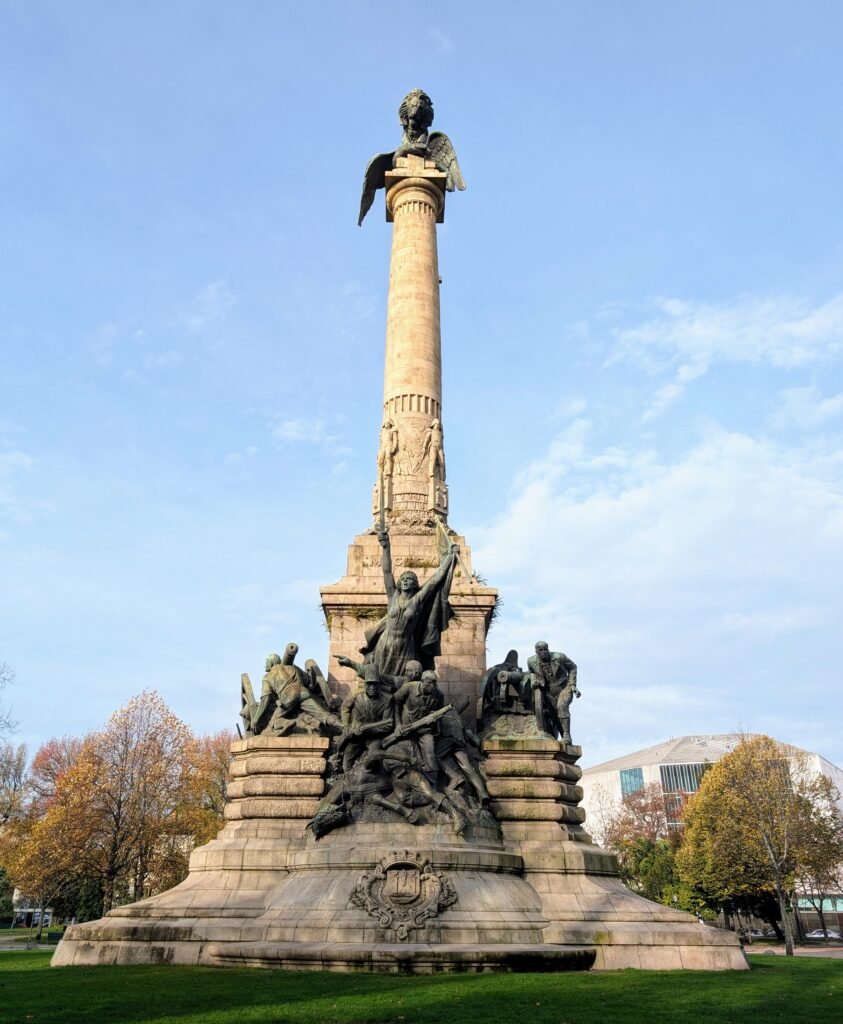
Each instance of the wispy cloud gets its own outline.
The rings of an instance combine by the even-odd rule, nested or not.
[[[240,451],[233,451],[226,454],[224,458],[225,464],[229,466],[241,466],[254,460],[260,450],[257,446],[248,446]]]
[[[790,296],[748,297],[723,305],[696,303],[675,299],[662,299],[655,303],[655,316],[636,327],[619,328],[614,331],[616,346],[614,358],[636,360],[658,369],[682,363],[687,380],[704,372],[713,361],[767,363],[784,368],[793,368],[826,359],[843,351],[843,295],[838,295],[822,305],[813,306],[805,300]]]
[[[149,353],[144,359],[144,365],[146,369],[172,369],[180,365],[183,361],[183,355],[178,351],[172,349],[157,353]]]
[[[271,437],[275,445],[280,447],[299,444],[317,446],[334,461],[331,471],[334,475],[342,473],[347,468],[345,457],[351,454],[351,450],[343,441],[340,435],[329,429],[322,418],[316,417],[311,419],[297,418],[280,418],[272,420],[270,427]]]
[[[218,280],[205,285],[195,296],[188,311],[179,318],[183,327],[192,333],[199,333],[211,325],[222,320],[236,303],[237,297],[226,281]]]
[[[572,419],[580,416],[587,410],[587,401],[583,398],[566,398],[559,403],[556,410],[556,417],[559,419]]]
[[[714,362],[764,364],[786,369],[801,367],[831,359],[843,352],[843,295],[839,295],[820,305],[792,296],[745,297],[723,304],[695,303],[674,298],[655,300],[652,317],[635,326],[613,328],[611,332],[615,344],[608,363],[623,361],[636,363],[654,374],[670,372],[673,378],[655,392],[641,416],[645,422],[655,419],[682,397],[689,383],[705,374]]]
[[[98,364],[103,367],[111,365],[114,360],[117,343],[121,335],[120,326],[114,323],[106,323],[100,325],[89,334],[86,340],[87,349],[91,353]]]
[[[432,43],[434,51],[438,56],[445,56],[453,52],[455,47],[454,40],[450,35],[439,29],[434,28],[428,30],[428,35]]]
[[[774,426],[781,428],[792,426],[807,429],[819,427],[843,413],[843,393],[824,399],[819,389],[813,386],[784,389],[780,394],[777,407],[771,418]]]
[[[30,521],[36,503],[25,500],[20,494],[21,478],[35,467],[37,460],[12,444],[5,444],[0,439],[0,518],[19,523]]]
[[[716,358],[730,362],[769,362],[775,367],[794,368],[836,355],[843,349],[843,295],[839,295],[822,305],[812,306],[805,300],[787,296],[742,299],[726,305],[687,302],[677,299],[662,299],[656,302],[656,315],[637,327],[618,329],[615,333],[617,344],[615,357],[655,362],[657,367],[672,366],[679,362],[686,366],[685,373],[693,376],[705,371]]]
[[[298,443],[317,444],[330,443],[335,440],[334,436],[327,432],[323,420],[319,419],[308,420],[299,418],[297,419],[283,419],[275,423],[272,429],[272,435],[275,440],[282,443]]]
[[[804,672],[799,685],[833,685],[832,668],[843,655],[837,623],[843,616],[839,579],[843,573],[843,457],[835,444],[792,447],[714,427],[680,455],[668,460],[645,448],[596,446],[587,421],[579,421],[559,434],[543,457],[523,469],[507,512],[486,528],[472,528],[474,563],[504,594],[503,616],[490,637],[493,658],[514,646],[524,655],[541,636],[583,664],[584,698],[576,707],[594,758],[636,747],[660,732],[721,731],[742,718],[751,725],[761,704],[777,717],[777,730],[787,739],[793,674],[801,664],[800,652],[812,649],[810,680]],[[702,711],[657,702],[640,709],[639,689],[655,685],[705,699]],[[605,688],[626,692],[628,699],[605,699]],[[635,712],[638,735],[630,735],[630,715]],[[585,687],[600,690],[593,702]]]
[[[289,636],[290,624],[300,623],[303,608],[313,609],[315,616],[319,601],[319,582],[312,579],[294,579],[269,586],[264,583],[249,582],[230,587],[217,593],[217,602],[221,612],[227,619],[245,629],[249,635],[281,648],[291,640],[298,639],[294,634]]]

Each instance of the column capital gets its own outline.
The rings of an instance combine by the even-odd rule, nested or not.
[[[386,211],[386,220],[391,224],[394,220],[394,212],[397,198],[410,190],[419,190],[431,204],[436,214],[436,222],[441,224],[444,220],[445,194],[447,175],[437,169],[433,161],[412,154],[397,159],[395,168],[385,173]]]

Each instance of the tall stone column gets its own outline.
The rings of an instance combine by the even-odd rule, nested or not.
[[[385,349],[383,417],[373,500],[376,527],[380,513],[382,481],[384,513],[389,527],[394,575],[411,568],[423,584],[440,563],[443,537],[434,520],[447,524],[448,502],[442,434],[442,368],[438,260],[436,226],[444,220],[446,175],[424,157],[410,155],[396,159],[394,168],[385,172],[386,218],[393,226]],[[356,537],[348,552],[347,573],[338,583],[321,588],[322,604],[330,636],[329,681],[344,696],[359,689],[360,683],[353,670],[337,666],[338,654],[358,660],[365,633],[387,611],[379,545],[373,529]],[[442,654],[437,663],[440,685],[450,699],[469,698],[465,720],[473,722],[479,688],[486,666],[486,637],[497,600],[497,591],[473,577],[471,550],[464,539],[451,531],[450,537],[461,545],[461,561],[455,574],[449,601],[456,614],[442,638]]]
[[[384,374],[384,407],[373,506],[374,515],[379,515],[383,483],[383,504],[394,524],[419,525],[433,513],[445,520],[448,509],[442,424],[442,373],[438,260],[436,222],[443,222],[446,176],[429,160],[412,155],[397,159],[395,169],[385,174],[387,220],[393,223]]]

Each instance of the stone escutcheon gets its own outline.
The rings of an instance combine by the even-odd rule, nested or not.
[[[457,902],[457,896],[453,885],[445,873],[433,871],[428,859],[419,854],[405,850],[392,852],[385,857],[373,872],[366,872],[360,876],[349,897],[350,903],[364,910],[378,921],[383,929],[394,929],[399,941],[408,941],[411,931],[422,929],[443,911]]]

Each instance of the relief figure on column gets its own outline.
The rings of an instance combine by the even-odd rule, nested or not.
[[[378,482],[376,486],[376,500],[374,504],[374,510],[383,507],[389,510],[392,506],[392,480],[394,469],[395,457],[399,448],[399,435],[392,418],[386,417],[383,423],[380,434],[380,442],[377,456],[378,476]]]
[[[452,614],[448,599],[459,554],[459,545],[452,544],[433,575],[421,587],[415,571],[405,570],[396,582],[393,575],[389,534],[383,530],[377,532],[382,551],[382,568],[388,602],[386,615],[370,630],[365,633],[366,645],[360,649],[366,660],[375,663],[382,676],[405,676],[408,661],[418,661],[426,670],[435,668],[434,660],[441,652],[441,634],[446,630]]]
[[[437,509],[444,505],[445,464],[443,431],[441,421],[437,418],[429,425],[425,448],[429,486],[429,493],[428,504],[431,509]]]

